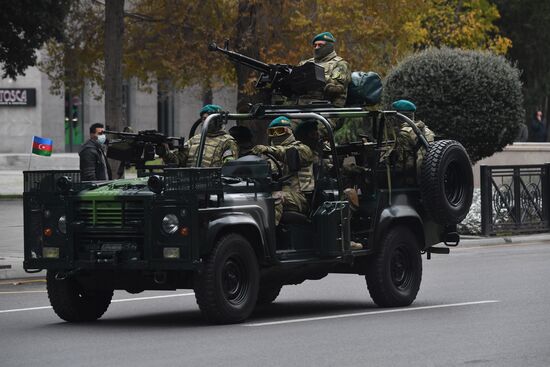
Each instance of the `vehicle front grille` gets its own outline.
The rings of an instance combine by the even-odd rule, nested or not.
[[[92,200],[84,200],[77,203],[76,219],[82,222],[87,226],[117,227],[142,225],[144,218],[144,203],[141,201],[114,201]]]

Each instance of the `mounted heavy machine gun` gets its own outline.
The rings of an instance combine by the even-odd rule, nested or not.
[[[303,95],[308,92],[315,91],[323,91],[326,83],[323,67],[312,62],[306,63],[300,66],[294,66],[286,64],[268,64],[250,57],[228,49],[228,41],[226,41],[223,48],[218,47],[215,43],[210,43],[208,47],[209,51],[215,51],[223,53],[233,62],[243,65],[260,72],[260,75],[256,83],[256,89],[268,89],[274,93],[289,97]]]
[[[122,161],[126,163],[134,164],[138,168],[144,168],[145,162],[154,160],[157,146],[166,143],[172,149],[183,149],[184,137],[169,137],[155,130],[144,130],[137,133],[109,131],[103,133],[115,136],[119,139],[111,141],[107,153],[107,157],[116,160]],[[177,141],[177,145],[173,143]]]

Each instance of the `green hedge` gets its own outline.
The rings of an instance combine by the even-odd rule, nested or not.
[[[424,121],[435,132],[438,139],[456,139],[465,146],[473,163],[502,149],[512,142],[524,117],[523,101],[519,70],[513,66],[503,57],[482,51],[469,51],[445,48],[441,49],[431,48],[408,57],[390,71],[384,82],[383,104],[387,109],[395,99],[409,99],[417,105],[416,118]]]

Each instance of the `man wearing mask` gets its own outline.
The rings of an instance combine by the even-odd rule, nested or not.
[[[239,152],[237,144],[234,138],[225,131],[223,127],[223,120],[220,118],[216,118],[209,123],[201,165],[201,167],[220,167],[225,163],[238,157]],[[167,144],[162,144],[157,147],[157,153],[167,164],[175,164],[180,167],[191,167],[195,165],[201,138],[200,132],[186,142],[183,149],[174,152],[170,152]],[[222,112],[222,108],[219,105],[207,104],[200,110],[199,115],[204,122],[210,114]]]
[[[104,133],[104,125],[97,123],[91,125],[89,130],[90,134],[90,138],[87,142],[83,144],[79,152],[80,162],[81,180],[85,181],[112,180],[111,170],[105,152],[106,135]]]
[[[351,71],[348,63],[341,57],[336,54],[335,48],[336,38],[329,32],[324,32],[315,36],[312,41],[314,56],[313,58],[301,61],[299,65],[303,65],[307,62],[313,62],[323,67],[325,76],[326,84],[323,92],[312,92],[299,97],[298,104],[306,104],[316,100],[327,100],[337,107],[344,107],[346,101],[348,85],[351,80]]]
[[[252,150],[253,154],[261,155],[264,154],[273,156],[279,163],[282,169],[282,175],[285,179],[282,183],[282,191],[275,192],[272,194],[275,199],[275,221],[278,226],[284,210],[300,212],[307,215],[309,210],[307,201],[304,192],[308,192],[313,191],[314,187],[313,167],[313,154],[310,148],[304,144],[296,140],[292,132],[290,119],[285,116],[280,116],[273,120],[268,127],[268,134],[270,142],[270,146],[260,145],[255,146]]]

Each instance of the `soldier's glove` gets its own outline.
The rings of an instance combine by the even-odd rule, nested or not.
[[[166,156],[169,151],[169,147],[167,143],[161,143],[163,144],[158,144],[156,147],[156,152],[158,156],[162,158],[166,157]]]
[[[325,86],[324,91],[324,95],[327,97],[337,97],[343,94],[344,92],[344,88],[342,85],[331,83],[327,83]]]
[[[269,146],[261,145],[257,145],[252,148],[252,153],[256,155],[260,155],[270,151]]]

